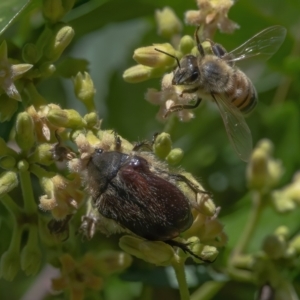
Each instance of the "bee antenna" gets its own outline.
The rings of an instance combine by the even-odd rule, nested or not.
[[[180,68],[180,66],[179,59],[175,56],[171,54],[156,48],[153,49],[155,50],[171,57],[175,59],[179,68]]]

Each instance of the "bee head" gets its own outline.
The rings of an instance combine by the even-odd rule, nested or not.
[[[190,85],[195,83],[199,80],[200,76],[200,74],[197,61],[197,57],[193,55],[186,55],[186,56],[182,58],[180,62],[180,66],[174,71],[174,76],[172,80],[172,84],[175,85]]]

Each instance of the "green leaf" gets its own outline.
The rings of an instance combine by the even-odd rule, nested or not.
[[[0,34],[1,34],[16,20],[41,3],[41,0],[2,0],[0,3]]]

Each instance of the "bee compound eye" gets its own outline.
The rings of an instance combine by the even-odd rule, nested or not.
[[[193,71],[192,76],[191,74],[190,80],[193,81],[197,80],[199,76],[199,72],[197,71]]]

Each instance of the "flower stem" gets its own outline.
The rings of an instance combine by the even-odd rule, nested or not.
[[[189,290],[188,287],[185,274],[184,261],[182,258],[181,260],[178,256],[178,259],[174,259],[172,263],[176,276],[178,282],[181,300],[189,300],[190,298]]]
[[[36,213],[37,207],[37,206],[35,202],[33,192],[31,180],[29,171],[20,171],[19,173],[22,191],[22,193],[24,200],[24,208],[27,214],[28,213],[29,214]]]
[[[255,228],[258,223],[259,218],[261,214],[262,208],[262,196],[260,192],[256,191],[254,191],[252,197],[252,210],[251,210],[249,218],[246,224],[246,226],[235,248],[232,253],[230,261],[230,264],[234,264],[234,262],[235,258],[244,252],[247,247],[250,240],[254,232]]]
[[[227,283],[225,282],[207,281],[191,295],[191,300],[206,300],[213,299],[213,296],[218,293],[218,291]]]
[[[22,210],[14,201],[8,194],[6,194],[1,197],[1,201],[2,203],[11,214],[13,217],[16,222],[16,218],[22,213]]]

